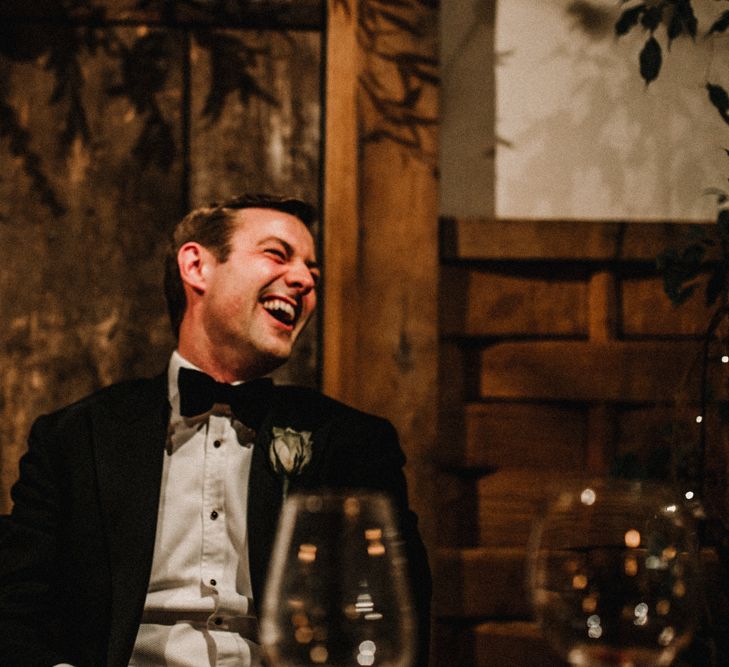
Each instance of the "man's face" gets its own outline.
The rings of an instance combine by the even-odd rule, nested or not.
[[[226,262],[212,262],[206,277],[207,285],[204,302],[203,325],[212,344],[240,354],[239,358],[241,367],[273,369],[288,360],[296,340],[308,321],[316,305],[316,288],[319,278],[313,238],[304,224],[294,216],[271,209],[247,208],[240,211],[237,217],[238,223],[231,237],[231,250]]]

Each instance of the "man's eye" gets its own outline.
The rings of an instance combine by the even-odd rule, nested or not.
[[[265,250],[265,253],[275,257],[280,260],[286,260],[286,255],[282,250],[274,248],[269,248]]]

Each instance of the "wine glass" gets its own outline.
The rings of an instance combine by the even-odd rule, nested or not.
[[[602,479],[576,484],[562,491],[535,523],[529,550],[529,579],[535,613],[547,640],[571,665],[646,667],[670,665],[677,653],[691,640],[697,616],[698,570],[695,536],[690,514],[672,492],[658,484]]]
[[[389,500],[378,493],[294,494],[287,499],[281,514],[270,571],[262,608],[261,637],[265,652],[274,666],[320,665],[342,667],[354,666],[405,667],[411,665],[415,654],[415,623],[409,594],[404,553]]]

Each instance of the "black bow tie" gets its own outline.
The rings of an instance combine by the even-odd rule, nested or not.
[[[178,374],[178,386],[180,397],[180,414],[184,417],[193,417],[206,413],[212,409],[215,404],[226,404],[230,406],[235,416],[246,425],[255,430],[259,429],[268,410],[273,382],[266,377],[235,385],[218,382],[208,375],[202,372],[182,367]]]

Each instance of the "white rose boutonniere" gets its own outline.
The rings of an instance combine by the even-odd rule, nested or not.
[[[272,427],[273,438],[269,448],[269,457],[273,470],[283,478],[283,496],[285,501],[291,478],[300,474],[303,468],[310,462],[312,454],[312,433],[307,431],[299,432],[288,427],[284,428]]]

